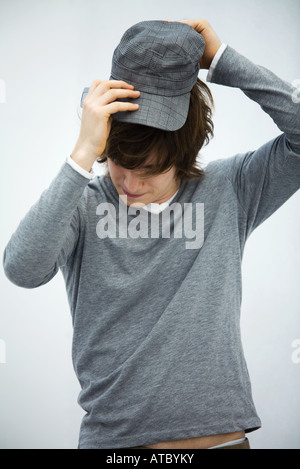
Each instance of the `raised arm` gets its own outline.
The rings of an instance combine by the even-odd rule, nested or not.
[[[300,103],[294,98],[296,90],[294,86],[281,79],[265,67],[255,64],[229,46],[221,47],[221,42],[210,24],[205,19],[184,21],[204,36],[206,46],[201,66],[206,69],[213,65],[209,73],[209,81],[216,84],[240,89],[248,97],[259,105],[263,111],[267,113],[282,132],[280,136],[275,138],[256,150],[244,154],[240,154],[221,162],[224,172],[230,181],[237,196],[244,215],[247,220],[247,236],[289,199],[300,187]],[[216,64],[212,64],[213,58],[219,56]],[[255,132],[255,128],[251,128],[250,132]],[[218,54],[221,49],[223,54]]]
[[[267,113],[282,132],[281,135],[266,143],[256,150],[243,154],[237,155],[226,162],[226,171],[248,220],[248,235],[288,200],[300,187],[300,104],[295,103],[292,98],[295,91],[294,87],[264,67],[255,64],[229,46],[228,45],[217,64],[212,76],[211,81],[218,84],[238,88],[259,105],[263,111]],[[249,132],[256,132],[253,127]]]
[[[48,189],[44,191],[37,203],[33,206],[21,222],[16,231],[12,236],[4,252],[3,263],[6,275],[14,284],[27,288],[33,288],[47,283],[67,261],[75,248],[78,239],[80,227],[80,212],[83,217],[84,210],[83,193],[90,179],[81,174],[66,162]],[[137,97],[139,92],[133,90],[133,86],[117,81],[105,81],[95,80],[92,84],[84,105],[80,133],[71,156],[72,160],[84,170],[89,171],[97,158],[104,150],[110,129],[111,114],[121,111],[136,110],[139,106],[131,103],[114,101],[118,98]]]
[[[57,273],[60,266],[64,265],[75,247],[78,239],[80,219],[78,206],[80,199],[89,180],[73,170],[69,164],[65,163],[58,174],[47,189],[43,192],[39,200],[31,208],[21,222],[9,241],[4,252],[3,261],[4,269],[7,276],[14,284],[26,288],[35,288],[48,282]]]

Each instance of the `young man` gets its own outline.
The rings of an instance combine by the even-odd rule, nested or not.
[[[61,269],[64,276],[74,325],[73,350],[74,367],[82,388],[78,402],[86,412],[81,427],[79,448],[228,448],[233,449],[250,448],[245,434],[260,427],[261,423],[253,404],[250,382],[241,344],[240,330],[241,282],[241,261],[246,240],[255,229],[291,197],[300,187],[300,147],[299,106],[292,102],[293,88],[266,69],[252,63],[229,46],[223,45],[206,20],[177,22],[141,22],[126,32],[114,54],[111,80],[93,82],[84,100],[80,134],[72,154],[50,186],[20,224],[4,251],[4,265],[7,276],[17,285],[32,289],[46,283]],[[197,153],[213,131],[210,108],[213,103],[208,89],[197,80],[199,61],[202,68],[209,69],[208,81],[239,88],[266,111],[282,131],[281,135],[254,151],[210,163],[204,171],[196,166]],[[94,178],[91,169],[96,159],[107,163],[108,175]]]

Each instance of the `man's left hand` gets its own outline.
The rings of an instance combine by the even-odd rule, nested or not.
[[[219,38],[216,33],[206,19],[202,19],[190,20],[180,20],[176,22],[186,23],[190,26],[196,31],[202,35],[205,41],[205,48],[204,53],[200,61],[200,69],[209,69],[212,61],[215,55],[222,44],[221,40]]]

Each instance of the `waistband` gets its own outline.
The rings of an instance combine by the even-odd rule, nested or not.
[[[251,449],[250,446],[249,441],[246,437],[242,442],[238,443],[230,442],[230,444],[228,445],[221,445],[216,447],[208,448],[209,449]],[[139,446],[137,447],[133,447],[127,449],[152,449],[145,446]]]

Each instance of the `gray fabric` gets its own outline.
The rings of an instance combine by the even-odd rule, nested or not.
[[[252,398],[250,381],[241,343],[240,326],[240,312],[242,295],[241,264],[245,243],[252,232],[291,197],[300,188],[300,145],[299,106],[291,100],[293,88],[266,69],[249,61],[228,46],[216,67],[212,79],[214,83],[241,88],[250,98],[258,102],[284,132],[255,151],[239,154],[227,159],[212,161],[206,168],[204,178],[183,182],[174,200],[184,208],[184,203],[205,203],[204,245],[198,249],[186,249],[184,238],[98,238],[96,231],[100,216],[96,214],[99,204],[107,202],[118,208],[118,195],[109,177],[97,177],[89,181],[65,163],[52,183],[25,217],[7,245],[4,255],[4,267],[9,280],[30,289],[46,283],[61,269],[65,280],[74,327],[73,348],[74,367],[82,388],[78,401],[86,412],[81,425],[79,448],[120,448],[145,445],[157,442],[244,430],[250,431],[261,426]]]
[[[183,126],[187,118],[190,99],[190,92],[195,84],[199,73],[199,62],[204,52],[205,42],[203,37],[187,24],[176,22],[154,21],[143,21],[131,27],[125,32],[113,54],[111,74],[110,79],[117,80],[122,80],[132,85],[141,93],[138,99],[118,99],[121,101],[139,103],[139,110],[132,112],[120,112],[113,115],[116,120],[150,126],[169,131],[175,131]],[[82,105],[89,88],[85,88],[81,100]]]

